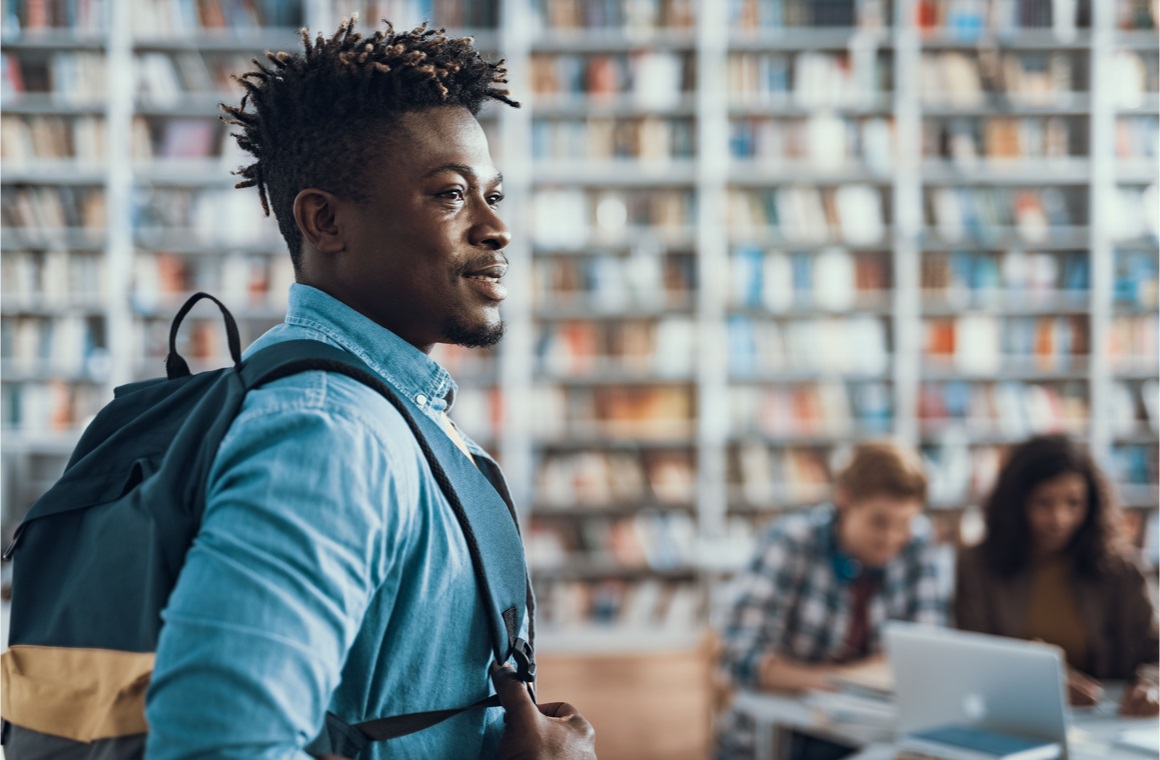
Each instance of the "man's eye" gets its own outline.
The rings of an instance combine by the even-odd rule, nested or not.
[[[456,201],[464,199],[464,192],[460,189],[453,189],[440,193],[441,197]]]
[[[498,205],[502,200],[503,202],[505,196],[501,193],[497,193],[488,196],[487,200],[490,205],[494,206]]]

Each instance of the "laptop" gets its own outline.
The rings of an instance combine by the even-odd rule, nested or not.
[[[956,724],[964,724],[1067,746],[1066,695],[1062,652],[1056,647],[1034,642],[894,621],[884,626],[884,643],[894,675],[900,735]]]

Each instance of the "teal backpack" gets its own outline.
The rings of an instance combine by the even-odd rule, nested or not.
[[[286,376],[317,370],[345,374],[375,389],[399,411],[413,432],[463,531],[488,619],[493,656],[497,662],[513,661],[522,679],[531,684],[536,676],[533,645],[519,636],[520,623],[528,616],[532,596],[514,509],[425,413],[397,394],[352,353],[317,341],[297,340],[270,345],[242,361],[238,328],[227,308],[214,297],[198,292],[178,312],[170,329],[166,376],[122,386],[84,431],[58,482],[31,507],[2,556],[13,561],[9,650],[3,654],[3,740],[7,760],[142,758],[146,738],[145,694],[162,625],[161,615],[199,528],[205,504],[207,476],[220,443],[250,390]],[[329,712],[321,734],[306,750],[354,757],[368,744],[421,730],[468,709],[499,705],[493,694],[471,705],[386,717],[351,725]],[[186,314],[204,297],[216,302],[224,317],[233,367],[193,374],[176,349],[178,330]]]

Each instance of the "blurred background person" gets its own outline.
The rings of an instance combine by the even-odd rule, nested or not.
[[[848,465],[837,475],[833,502],[774,521],[761,537],[756,553],[739,579],[723,633],[722,665],[733,685],[742,688],[795,692],[828,688],[831,677],[880,663],[880,629],[885,620],[896,619],[943,625],[947,616],[947,597],[930,524],[923,514],[928,483],[916,453],[888,441],[858,444]],[[745,716],[730,711],[723,716],[718,735],[718,758],[753,757],[753,728]],[[851,749],[803,736],[794,736],[791,757],[828,758],[846,755]]]
[[[1084,447],[1062,434],[1033,437],[1012,450],[984,507],[986,534],[980,545],[963,550],[957,562],[954,614],[958,628],[985,633],[1042,641],[1061,647],[1069,667],[1069,695],[1073,704],[1091,705],[1101,697],[1100,679],[1132,681],[1121,702],[1121,711],[1130,714],[1158,714],[1155,683],[1141,683],[1137,675],[1158,661],[1157,613],[1140,563],[1122,542],[1119,527],[1120,512],[1105,477]]]

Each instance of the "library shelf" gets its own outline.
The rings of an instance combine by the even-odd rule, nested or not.
[[[25,165],[6,166],[0,179],[0,183],[7,185],[97,186],[104,186],[106,179],[106,172],[100,167],[88,162],[80,163],[66,159],[55,161],[47,159],[38,159],[33,163]]]
[[[65,28],[51,28],[24,31],[18,34],[6,32],[0,39],[0,46],[9,52],[26,51],[70,51],[74,50],[87,51],[105,51],[108,46],[108,39],[105,35],[92,32],[78,33]]]
[[[136,36],[131,42],[133,53],[146,53],[155,52],[170,53],[187,51],[201,53],[242,53],[258,55],[267,50],[274,51],[293,49],[299,40],[299,29],[291,27],[282,28],[268,27],[261,30],[219,30],[199,29],[191,34],[188,30],[176,30],[170,35],[153,34]]]
[[[892,177],[864,166],[851,165],[830,169],[819,167],[809,161],[788,161],[752,159],[743,160],[737,159],[730,163],[726,180],[730,186],[745,188],[785,185],[841,185],[857,183],[873,185],[888,186],[894,182]]]
[[[687,159],[674,158],[667,160],[641,161],[630,159],[615,161],[590,160],[569,162],[558,159],[543,159],[537,166],[534,181],[536,185],[557,185],[565,183],[578,186],[589,185],[598,185],[602,187],[617,187],[650,188],[696,184],[696,165]]]
[[[964,50],[995,49],[1001,51],[1020,50],[1073,51],[1088,51],[1092,46],[1092,34],[1086,30],[1076,30],[1070,39],[1063,39],[1050,29],[1023,28],[1012,33],[1004,35],[925,31],[920,33],[920,43],[923,49],[940,50]]]
[[[679,28],[626,30],[602,28],[582,29],[555,29],[537,34],[531,45],[531,53],[585,53],[649,51],[690,51],[695,48],[696,40],[693,30]]]
[[[693,520],[698,547],[727,542],[736,521],[748,524],[820,502],[828,492],[807,480],[789,484],[737,483],[729,474],[741,448],[784,460],[800,454],[810,477],[829,476],[830,457],[879,432],[941,450],[966,434],[972,454],[1007,445],[1057,419],[1000,428],[1001,420],[930,419],[915,403],[928,384],[959,382],[986,395],[1003,382],[1023,392],[1101,410],[1124,382],[1139,406],[1139,381],[1154,381],[1160,369],[1156,356],[1115,356],[1105,368],[1087,356],[1000,357],[998,372],[967,372],[927,355],[922,338],[929,322],[986,312],[998,320],[1082,318],[1093,336],[1155,312],[1146,305],[1115,305],[1116,250],[1156,251],[1156,235],[1117,238],[1088,197],[1114,189],[1129,195],[1155,181],[1154,158],[1115,158],[1116,119],[1160,115],[1154,69],[1145,67],[1143,92],[1109,93],[1092,84],[1109,54],[1144,57],[1158,47],[1155,30],[1120,30],[1109,3],[1092,2],[1092,25],[1059,39],[1050,28],[1020,29],[1017,36],[963,38],[961,30],[919,29],[913,15],[898,13],[894,26],[737,28],[725,3],[694,3],[695,24],[556,29],[550,0],[541,6],[542,23],[530,22],[523,0],[489,0],[487,14],[463,2],[459,18],[499,18],[498,26],[467,31],[481,47],[507,56],[521,110],[490,108],[482,116],[521,219],[511,219],[513,276],[525,277],[544,261],[557,268],[508,299],[509,340],[484,369],[449,366],[463,393],[456,413],[476,423],[469,433],[501,455],[526,520],[566,526],[663,514]],[[39,79],[58,58],[70,77],[90,59],[129,60],[133,75],[176,76],[175,88],[123,87],[105,70],[110,98],[65,84],[3,94],[6,118],[97,117],[121,124],[109,169],[92,173],[4,163],[4,193],[24,193],[23,182],[79,195],[87,185],[106,187],[114,228],[3,227],[4,256],[68,249],[69,255],[102,254],[111,302],[105,311],[4,300],[4,322],[85,319],[111,341],[107,363],[119,376],[84,378],[57,372],[10,373],[10,356],[0,366],[6,392],[26,381],[40,408],[63,381],[77,397],[161,371],[160,358],[131,334],[153,343],[185,293],[206,278],[251,332],[280,317],[289,257],[273,223],[226,232],[210,223],[244,159],[221,156],[220,125],[207,155],[188,163],[132,160],[130,126],[144,124],[155,136],[177,120],[208,123],[241,93],[184,82],[181,59],[200,57],[211,71],[264,51],[296,49],[298,16],[312,30],[335,28],[340,12],[333,0],[301,0],[266,18],[277,27],[146,32],[122,3],[107,4],[119,22],[100,32],[55,29],[3,35],[5,63],[24,61]],[[729,292],[731,267],[741,245],[813,260],[838,247],[857,259],[881,260],[872,297],[861,291],[839,310],[812,308],[795,286],[782,311],[743,307]],[[727,334],[735,318],[771,332],[797,320],[863,320],[880,325],[884,343],[861,372],[814,371],[793,359],[777,371],[734,372]],[[602,332],[625,322],[690,322],[698,350],[688,371],[666,375],[651,356],[612,357],[584,375],[555,370],[536,354],[537,334],[573,320]],[[690,498],[669,505],[652,493],[604,508],[537,496],[537,477],[548,458],[621,455],[638,458],[647,489],[653,487],[645,458],[667,459],[678,483],[692,482]],[[1082,287],[1066,291],[1063,280],[1030,294],[1000,287],[964,288],[949,274],[944,290],[924,289],[927,259],[943,253],[998,258],[1015,251],[1084,259],[1091,271]],[[823,229],[731,224],[727,215],[735,195],[802,187],[815,196],[787,201],[832,204],[834,187],[869,187],[882,203],[872,225],[845,229],[830,213]],[[572,161],[533,154],[537,126],[557,141],[594,119],[627,131],[648,119],[693,135],[669,160]],[[978,133],[993,119],[1065,122],[1069,155],[1003,163],[987,153],[986,138],[973,137],[976,163],[955,164],[947,148],[924,152],[925,126],[948,139],[952,121]],[[1007,199],[1018,190],[1066,193],[1071,217],[1017,227],[1015,222],[945,225],[941,235],[929,199],[943,189]],[[607,565],[596,550],[535,579],[546,609],[566,585],[595,594],[606,584],[640,587],[654,582],[708,595],[704,563],[677,572]],[[1034,77],[1053,55],[1065,60],[1069,82],[996,93],[980,71],[977,93],[923,88],[924,55],[976,65],[982,53],[1011,59]],[[623,298],[605,301],[585,268],[601,255],[624,261],[639,257],[680,256],[681,293],[664,279],[647,306],[627,287]],[[555,635],[561,650],[651,648],[670,635],[689,643],[693,622],[680,629],[592,623],[602,612],[591,610],[562,629],[541,628],[541,646]],[[819,381],[843,392],[850,405],[845,414],[789,420],[791,434],[761,435],[758,418],[734,420],[729,414]],[[1156,448],[1155,420],[1117,437],[1117,421],[1092,413],[1089,420],[1064,420],[1103,457],[1117,447]],[[849,140],[845,162],[807,161],[800,141],[814,120],[839,121]],[[5,430],[5,456],[22,457],[61,416],[41,413],[23,430]],[[179,283],[165,282],[161,296],[142,300],[134,280],[150,273],[150,257],[187,269]],[[535,223],[537,197],[558,190],[545,208],[577,208],[566,231]],[[624,419],[624,399],[656,389],[657,418]],[[864,147],[866,122],[890,123],[891,148],[884,157]],[[599,228],[596,208],[605,198],[625,206],[625,222]],[[69,430],[39,452],[65,460],[79,431]],[[25,493],[5,488],[4,519],[26,506]],[[157,0],[157,15],[201,7],[192,0]],[[649,197],[678,187],[683,199],[656,212]],[[969,487],[942,500],[954,510],[979,502]],[[219,334],[198,366],[223,366]],[[663,88],[632,81],[645,60]],[[614,151],[640,155],[638,130]],[[726,573],[737,569],[744,546],[730,544]],[[1141,487],[1138,502],[1156,508],[1155,484]],[[740,367],[780,367],[756,356],[740,356]],[[525,399],[546,396],[551,419]],[[225,271],[249,273],[250,281],[224,282]],[[92,412],[72,404],[69,425]],[[137,196],[152,196],[155,206],[137,208]],[[614,395],[607,419],[598,409]],[[734,146],[735,131],[753,144]]]
[[[5,94],[0,104],[0,111],[7,115],[38,116],[60,116],[71,117],[103,115],[107,109],[103,98],[94,98],[77,95],[60,95],[48,93],[26,93]]]
[[[696,114],[695,105],[691,98],[681,97],[674,104],[661,106],[655,105],[641,105],[633,98],[624,96],[606,99],[579,95],[572,96],[562,95],[557,97],[537,95],[532,99],[530,107],[536,118],[637,118],[646,116],[665,117],[690,117]]]
[[[893,95],[889,93],[876,93],[849,100],[842,100],[818,104],[803,103],[800,98],[787,93],[779,93],[763,97],[755,95],[735,96],[731,98],[727,107],[729,117],[766,116],[774,115],[780,118],[797,118],[810,116],[820,111],[833,113],[844,116],[890,116],[893,112]]]
[[[727,32],[726,47],[731,52],[786,52],[809,51],[844,51],[858,44],[889,49],[895,45],[893,34],[887,30],[878,30],[853,27],[763,27],[765,28],[733,29]]]
[[[564,386],[642,386],[687,385],[697,382],[693,373],[667,375],[652,371],[634,371],[625,367],[628,362],[614,359],[594,362],[597,366],[593,369],[582,373],[570,374],[540,370],[535,373],[534,378],[537,383]]]

